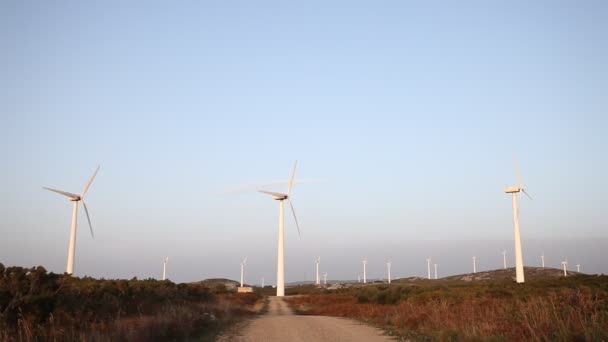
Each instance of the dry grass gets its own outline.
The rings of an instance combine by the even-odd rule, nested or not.
[[[446,286],[411,289],[384,286],[346,291],[342,293],[306,295],[288,298],[288,302],[300,313],[311,315],[325,315],[354,318],[383,328],[393,334],[412,340],[464,341],[526,341],[530,340],[551,341],[608,341],[608,298],[606,288],[607,278],[598,286],[564,284],[563,288],[543,285],[525,288],[506,285],[501,289],[501,284],[491,284],[468,286]],[[379,304],[378,302],[388,303],[395,302],[395,304]],[[517,294],[518,289],[524,294]]]

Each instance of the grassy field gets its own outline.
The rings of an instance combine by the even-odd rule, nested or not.
[[[206,282],[186,284],[175,284],[170,281],[144,280],[101,280],[90,278],[78,278],[63,274],[48,273],[43,267],[28,268],[14,267],[6,268],[0,263],[0,341],[171,341],[213,341],[219,333],[238,321],[256,314],[263,305],[263,296],[255,293],[239,294],[228,290],[222,282]]]
[[[386,284],[350,287],[333,290],[319,290],[309,286],[292,288],[292,293],[301,295],[286,298],[298,313],[308,315],[326,315],[353,318],[382,328],[403,340],[430,341],[608,341],[608,276],[575,275],[567,278],[548,278],[536,277],[523,284],[517,284],[509,279],[498,279],[482,281],[463,281],[456,278],[441,280],[398,281],[390,285]]]

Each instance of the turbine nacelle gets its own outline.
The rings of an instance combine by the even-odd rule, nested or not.
[[[507,193],[515,193],[519,192],[524,191],[524,187],[520,186],[508,186],[504,188],[504,192]]]

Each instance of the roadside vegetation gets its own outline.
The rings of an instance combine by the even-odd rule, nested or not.
[[[208,284],[204,283],[176,284],[168,280],[158,281],[153,279],[109,280],[75,277],[65,274],[48,273],[43,267],[26,268],[16,267],[5,267],[0,263],[0,341],[137,341],[214,341],[217,334],[238,321],[251,316],[263,305],[263,296],[255,293],[238,294],[227,290],[223,284]]]
[[[306,289],[300,292],[306,294],[285,298],[297,313],[308,315],[324,315],[353,318],[383,328],[388,334],[396,336],[403,340],[426,341],[608,341],[608,276],[578,275],[566,278],[536,279],[519,284],[506,280],[475,282],[428,280],[375,285],[347,287],[330,291]]]

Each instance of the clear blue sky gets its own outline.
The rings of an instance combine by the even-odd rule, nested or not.
[[[520,213],[526,265],[536,265],[542,250],[553,267],[566,257],[587,271],[607,273],[608,111],[608,6],[605,1],[421,2],[155,2],[41,2],[7,1],[0,3],[0,155],[0,262],[9,265],[42,265],[55,272],[64,272],[72,205],[61,196],[41,189],[44,185],[78,193],[98,163],[102,167],[87,196],[96,236],[93,241],[80,210],[75,274],[102,277],[160,277],[162,256],[169,255],[169,277],[179,282],[214,277],[238,278],[240,257],[248,255],[247,282],[274,282],[278,204],[255,190],[269,182],[286,180],[295,159],[300,160],[293,197],[303,233],[299,240],[291,216],[286,216],[287,281],[311,278],[316,254],[331,278],[356,278],[362,256],[370,257],[370,277],[384,277],[384,260],[392,256],[394,276],[424,275],[427,255],[440,264],[440,275],[469,272],[471,256],[476,253],[481,270],[500,267],[504,249],[513,264],[511,199],[502,189],[515,183],[512,159],[516,153],[524,181],[535,200],[522,199]]]

